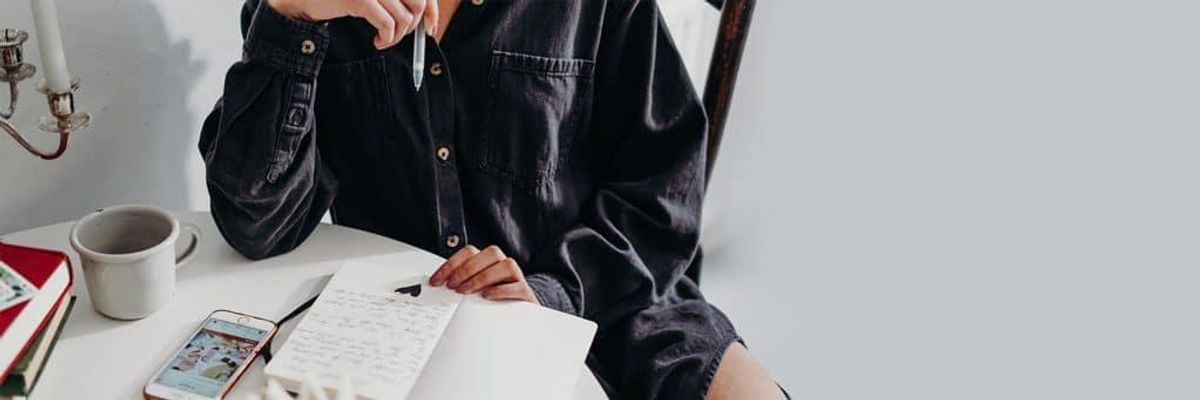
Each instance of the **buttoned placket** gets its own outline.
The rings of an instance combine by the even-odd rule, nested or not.
[[[427,48],[428,73],[420,93],[426,106],[425,117],[429,124],[432,147],[429,158],[433,164],[434,179],[436,190],[436,204],[439,237],[437,241],[443,256],[448,257],[468,243],[463,209],[462,192],[458,175],[455,142],[455,107],[453,81],[440,46],[434,43]]]

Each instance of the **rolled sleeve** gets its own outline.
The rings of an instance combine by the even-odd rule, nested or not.
[[[564,287],[557,279],[550,275],[546,274],[536,274],[529,276],[526,280],[534,292],[539,302],[542,306],[557,310],[566,313],[574,315],[579,315],[578,311],[572,302]]]
[[[323,23],[311,23],[297,20],[284,16],[262,1],[255,9],[253,19],[249,25],[244,44],[245,58],[250,61],[262,63],[307,76],[316,76],[329,46],[330,34]]]
[[[232,66],[226,76],[223,95],[202,126],[199,145],[206,167],[205,172],[212,213],[219,230],[232,247],[253,260],[273,256],[294,249],[311,234],[331,205],[337,192],[337,179],[320,158],[315,131],[316,74],[329,46],[329,34],[324,26],[293,20],[280,14],[260,0],[247,0],[241,12],[242,33],[245,41],[243,59]]]

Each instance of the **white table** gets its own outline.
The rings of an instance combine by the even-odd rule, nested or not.
[[[55,350],[33,394],[32,399],[140,399],[144,385],[192,330],[213,310],[224,308],[276,320],[318,292],[344,258],[366,258],[374,262],[385,262],[399,253],[419,250],[406,244],[366,232],[323,223],[302,246],[289,254],[260,261],[252,261],[241,256],[225,243],[208,212],[176,213],[180,220],[196,223],[203,232],[203,242],[196,257],[179,271],[176,298],[162,310],[147,318],[136,321],[117,321],[98,314],[91,305],[77,255],[69,247],[67,239],[71,223],[63,223],[5,235],[4,242],[64,251],[71,256],[75,277],[73,293],[78,298]],[[263,386],[262,361],[256,360],[228,398],[239,399]],[[591,374],[581,374],[575,397],[579,399],[601,399],[605,396]]]

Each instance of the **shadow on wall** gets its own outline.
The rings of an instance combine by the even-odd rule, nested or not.
[[[204,65],[193,57],[192,46],[187,39],[172,41],[160,9],[147,0],[109,1],[83,0],[58,0],[70,71],[81,79],[82,91],[75,100],[78,108],[94,113],[93,126],[73,137],[69,151],[58,161],[44,161],[28,155],[7,137],[0,138],[0,234],[75,218],[90,210],[118,203],[144,203],[172,209],[185,209],[189,192],[185,183],[186,161],[195,155],[196,117],[188,112],[186,101]],[[27,132],[37,118],[47,112],[44,100],[34,93],[32,80],[22,84],[23,99],[16,120]],[[28,1],[13,2],[0,6],[0,27],[15,27],[34,32]],[[41,65],[35,38],[26,44],[26,60]],[[29,132],[35,142],[46,145],[52,138],[39,132]]]

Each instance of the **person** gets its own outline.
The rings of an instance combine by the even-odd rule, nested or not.
[[[471,0],[247,0],[242,11],[243,57],[227,73],[223,96],[205,122],[198,147],[205,162],[212,212],[223,237],[237,250],[253,260],[278,255],[299,246],[329,210],[335,223],[388,236],[448,258],[430,278],[430,283],[496,300],[523,300],[589,319],[599,326],[587,363],[611,397],[658,399],[773,399],[785,395],[746,349],[726,315],[708,303],[684,272],[697,253],[704,182],[706,116],[653,0],[573,0],[551,1]],[[416,90],[412,69],[413,29],[422,18],[429,29],[424,84]]]

